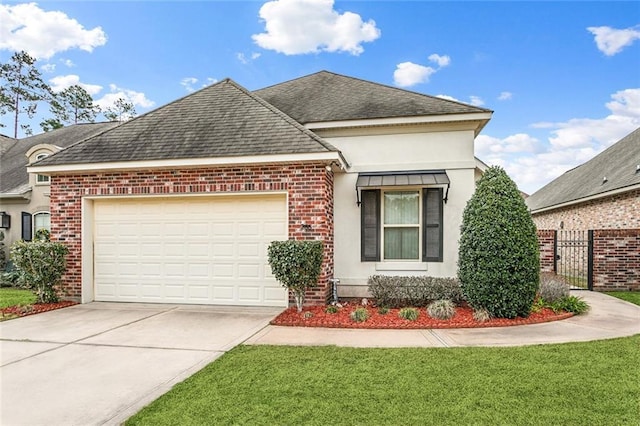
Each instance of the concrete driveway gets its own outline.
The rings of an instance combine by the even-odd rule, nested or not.
[[[187,377],[266,326],[282,308],[256,308],[110,303],[90,303],[0,323],[0,397],[1,405],[0,424],[5,426],[22,425],[88,425],[119,424]]]

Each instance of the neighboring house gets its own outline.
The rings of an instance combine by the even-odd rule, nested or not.
[[[0,218],[4,223],[0,222],[0,231],[4,232],[6,249],[15,241],[22,239],[29,241],[38,229],[45,229],[50,230],[50,218],[49,203],[50,181],[49,176],[31,173],[27,173],[27,166],[50,155],[72,144],[115,126],[118,123],[89,123],[74,125],[22,139],[15,139],[4,136],[0,137]]]
[[[542,230],[557,230],[619,229],[640,228],[640,127],[592,159],[581,165],[568,171],[539,190],[526,199],[526,203],[530,210],[537,227]]]
[[[323,304],[331,292],[330,279],[340,279],[338,290],[342,297],[366,296],[368,276],[376,274],[456,276],[458,243],[463,210],[485,165],[474,158],[474,139],[492,117],[489,110],[323,71],[250,93],[228,78],[54,154],[29,168],[29,172],[51,176],[52,238],[68,245],[70,251],[64,285],[67,297],[82,300],[277,306],[287,306],[289,296],[270,274],[266,252],[270,241],[288,239],[321,239],[325,245],[325,256],[318,288],[307,293],[308,303]]]

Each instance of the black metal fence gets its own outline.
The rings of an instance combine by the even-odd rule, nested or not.
[[[558,230],[556,236],[556,254],[554,266],[554,270],[557,275],[563,276],[569,285],[574,289],[593,289],[593,231],[573,230]]]

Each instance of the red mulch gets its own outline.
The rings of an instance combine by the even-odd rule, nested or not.
[[[384,315],[379,313],[376,307],[366,306],[370,317],[364,322],[359,323],[350,319],[349,314],[360,304],[346,304],[336,313],[325,313],[326,306],[314,306],[304,307],[303,312],[298,314],[296,307],[291,307],[287,309],[271,321],[271,325],[286,326],[371,329],[428,329],[498,327],[533,324],[554,321],[572,317],[573,313],[562,312],[556,313],[546,307],[539,312],[533,312],[526,318],[505,319],[497,318],[482,322],[476,321],[473,317],[473,310],[468,306],[457,307],[455,316],[448,320],[439,320],[431,318],[427,313],[425,308],[419,308],[419,318],[414,321],[406,320],[398,316],[399,309],[391,309]]]
[[[5,308],[0,311],[0,316],[3,317],[7,316],[16,317],[21,317],[41,313],[58,309],[78,304],[77,302],[69,301],[62,301],[55,303],[49,303],[37,304],[22,306],[13,306]]]

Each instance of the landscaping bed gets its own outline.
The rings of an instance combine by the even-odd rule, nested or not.
[[[77,302],[69,301],[63,301],[55,303],[48,303],[24,305],[16,305],[7,307],[0,310],[0,320],[10,319],[20,317],[41,313],[75,305],[77,304]]]
[[[327,306],[314,306],[304,307],[303,312],[299,313],[295,307],[288,308],[271,321],[271,325],[286,326],[313,327],[372,329],[433,329],[456,328],[500,327],[541,323],[565,319],[575,315],[569,312],[556,312],[548,308],[542,308],[537,312],[533,312],[526,318],[519,317],[514,319],[494,318],[481,322],[474,319],[472,309],[467,306],[458,306],[454,316],[448,320],[439,320],[430,317],[424,308],[419,309],[419,315],[417,319],[412,321],[398,317],[400,309],[389,309],[387,313],[381,314],[376,307],[370,306],[363,307],[368,311],[369,316],[367,320],[362,322],[356,322],[350,318],[351,311],[363,305],[356,303],[346,303],[335,313],[326,312]]]

